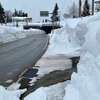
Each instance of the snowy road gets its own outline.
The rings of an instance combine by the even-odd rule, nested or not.
[[[16,80],[18,76],[25,68],[30,67],[38,60],[45,51],[46,48],[45,48],[48,41],[48,38],[46,34],[35,34],[31,36],[29,36],[29,37],[14,41],[15,42],[4,43],[6,44],[0,44],[0,83],[1,85],[3,81],[4,82],[10,79],[14,80],[12,81],[16,81]]]

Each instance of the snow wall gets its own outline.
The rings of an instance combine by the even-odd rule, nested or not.
[[[75,32],[80,44],[82,47],[80,55],[80,60],[77,66],[78,72],[76,73],[74,72],[71,77],[71,81],[69,85],[66,88],[66,93],[63,100],[100,100],[100,54],[99,56],[100,52],[100,13],[97,14],[91,17],[85,18],[80,22],[77,24]]]
[[[63,23],[64,27],[63,27],[59,29],[54,30],[54,33],[51,33],[51,35],[49,49],[50,50],[56,54],[66,54],[68,55],[73,54],[71,55],[75,54],[73,55],[79,55],[80,45],[79,40],[76,35],[74,31],[75,31],[75,27],[79,20],[76,19],[73,24],[70,25],[70,21],[74,22],[73,21],[73,18],[71,21],[70,18],[67,22],[67,24]]]

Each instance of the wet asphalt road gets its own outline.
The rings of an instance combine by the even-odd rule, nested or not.
[[[37,60],[42,56],[46,49],[46,46],[48,42],[48,38],[46,34],[35,34],[31,36],[29,36],[29,37],[18,40],[11,42],[3,44],[0,44],[0,85],[4,83],[6,81],[10,79],[13,79],[11,80],[16,81],[18,79],[18,75],[25,69],[29,67],[33,67],[31,66],[34,65]]]

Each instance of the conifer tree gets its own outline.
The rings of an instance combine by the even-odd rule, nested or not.
[[[5,21],[5,12],[3,7],[1,3],[0,4],[0,23],[4,23]]]
[[[58,21],[59,20],[58,17],[58,8],[59,10],[57,3],[56,3],[51,17],[52,21]]]
[[[26,12],[25,17],[28,17],[28,14]]]
[[[90,7],[88,1],[89,0],[85,0],[85,2],[83,8],[83,14],[84,18],[85,16],[89,16],[90,14]]]
[[[15,8],[14,15],[13,14],[14,17],[18,16],[18,12]]]

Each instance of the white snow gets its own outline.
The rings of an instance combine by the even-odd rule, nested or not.
[[[97,18],[100,17],[100,12],[99,14],[90,18],[88,18],[86,23],[85,24],[87,27],[88,31],[86,35],[85,36],[85,41],[83,45],[82,46],[81,58],[79,64],[77,65],[78,71],[78,73],[73,73],[71,79],[71,83],[66,89],[66,94],[64,98],[64,100],[74,100],[74,97],[78,97],[77,98],[76,100],[100,100],[100,89],[99,91],[100,83],[99,79],[100,75],[100,65],[99,61],[100,57],[99,58],[100,44],[100,40],[99,36],[100,32],[100,23],[99,25],[100,19]],[[73,98],[72,96],[71,98],[71,94],[74,94]]]
[[[35,29],[25,30],[21,27],[18,28],[14,27],[7,26],[3,25],[4,26],[0,26],[0,44],[8,42],[14,41],[18,39],[24,38],[33,34],[43,34],[44,32],[45,31]]]
[[[51,72],[51,71],[58,70],[64,70],[70,68],[71,68],[71,62],[68,58],[76,56],[80,56],[80,60],[77,66],[77,73],[74,72],[71,77],[70,83],[69,81],[62,82],[64,83],[59,83],[55,85],[47,87],[41,87],[39,88],[35,91],[27,96],[26,96],[24,100],[73,100],[100,100],[100,79],[99,81],[100,75],[100,61],[99,63],[100,57],[99,55],[100,51],[100,13],[95,14],[95,15],[80,19],[81,18],[72,19],[68,19],[62,22],[63,26],[65,26],[60,29],[54,30],[54,33],[51,33],[50,38],[50,44],[47,51],[46,52],[43,56],[36,64],[36,66],[41,66],[37,69],[39,69],[38,73],[38,77],[32,78],[34,79],[30,82],[31,84],[35,81],[42,76]],[[14,28],[2,26],[0,26],[0,43],[3,43],[19,39],[19,37],[23,38],[27,36],[31,35],[37,32],[37,33],[41,33],[43,31],[33,30],[28,30],[26,31],[22,29],[18,28]],[[24,90],[16,90],[16,89],[11,91],[5,90],[1,85],[0,87],[0,100],[19,100],[20,95],[26,91],[26,89]]]
[[[4,82],[6,83],[10,83],[14,81],[11,79],[8,80]]]
[[[38,74],[37,72],[38,78],[39,78],[45,75],[45,74],[49,74],[51,72],[55,70],[61,70],[70,69],[72,67],[72,63],[70,59],[68,59],[68,56],[64,55],[56,55],[48,50],[43,56],[39,61],[38,59],[38,61],[35,65],[35,66],[39,66],[41,67],[37,69],[39,69]]]
[[[30,17],[13,17],[13,20],[24,20]]]
[[[79,54],[80,53],[76,51],[79,51],[80,47],[79,42],[78,44],[77,38],[74,32],[74,29],[72,28],[66,24],[66,26],[60,29],[54,31],[54,34],[51,35],[50,44],[53,44],[49,46],[49,50],[50,48],[51,50],[52,51],[56,54],[67,54],[67,55],[71,53],[72,54],[74,54],[78,56]]]
[[[65,90],[64,89],[69,82],[70,81],[65,81],[67,82],[58,83],[58,84],[47,87],[41,87],[34,92],[30,94],[26,97],[25,96],[24,100],[62,100],[63,96],[64,98]]]
[[[7,87],[7,90],[11,91],[14,90],[18,90],[21,85],[22,84],[15,82],[17,83],[12,83],[11,85]]]
[[[27,89],[13,91],[9,91],[5,90],[5,88],[1,86],[0,87],[0,100],[21,100],[19,98],[21,95],[22,94],[27,91],[25,90]]]

